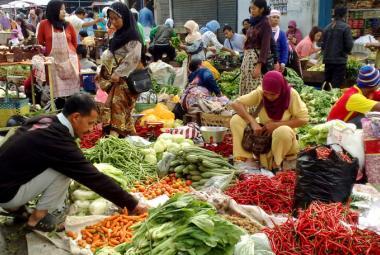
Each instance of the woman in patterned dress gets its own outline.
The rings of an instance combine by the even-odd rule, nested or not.
[[[250,9],[251,15],[250,21],[251,25],[247,32],[247,37],[246,41],[243,61],[241,67],[241,80],[239,93],[242,95],[248,94],[259,86],[261,85],[262,77],[261,70],[262,66],[266,64],[270,51],[272,32],[272,30],[266,15],[269,15],[270,10],[265,0],[255,0],[251,2]]]
[[[143,56],[142,39],[139,34],[136,23],[128,7],[124,4],[120,2],[116,2],[111,5],[107,12],[109,22],[116,30],[109,44],[109,49],[104,52],[101,57],[101,64],[97,78],[100,88],[108,93],[108,98],[106,104],[110,111],[110,117],[105,125],[109,127],[111,135],[118,136],[125,136],[135,133],[134,123],[132,117],[132,113],[138,95],[131,92],[128,88],[125,78],[137,69],[143,68],[141,61],[141,57]]]

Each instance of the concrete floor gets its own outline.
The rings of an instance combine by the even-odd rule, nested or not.
[[[0,216],[0,255],[27,255],[28,253],[27,248],[27,244],[25,236],[27,232],[23,228],[23,223],[13,223],[12,219]]]

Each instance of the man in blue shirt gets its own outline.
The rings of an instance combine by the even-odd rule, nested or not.
[[[226,38],[224,42],[224,47],[225,47],[239,53],[241,56],[244,52],[245,35],[238,34],[234,32],[231,26],[227,25],[223,27],[223,32]]]
[[[156,26],[154,18],[154,15],[152,11],[153,7],[153,5],[151,1],[149,1],[144,8],[141,9],[139,13],[139,23],[141,23],[143,25],[144,29],[145,38],[149,40],[149,37],[151,29]]]

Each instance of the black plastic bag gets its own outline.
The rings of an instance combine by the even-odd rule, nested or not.
[[[359,168],[358,159],[351,156],[339,145],[327,145],[323,146],[332,149],[332,152],[327,159],[318,159],[316,149],[322,146],[314,147],[310,150],[306,150],[300,153],[297,160],[297,167],[298,177],[295,192],[295,197],[294,208],[296,213],[298,208],[306,209],[312,201],[319,201],[328,203],[333,202],[347,202],[350,196],[357,174]],[[352,162],[348,162],[342,159],[338,152],[343,152],[351,158]]]

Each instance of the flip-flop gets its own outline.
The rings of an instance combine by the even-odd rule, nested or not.
[[[14,219],[14,221],[20,222],[24,222],[28,220],[28,219],[31,214],[29,211],[27,206],[24,205],[15,211],[11,212],[7,211],[8,212],[0,212],[0,215],[9,217],[13,217]]]
[[[64,226],[60,225],[62,224],[58,222],[56,217],[50,214],[48,214],[38,222],[35,226],[31,226],[27,224],[25,225],[25,229],[32,231],[37,230],[37,231],[48,232],[56,231],[57,232],[61,232],[65,230]]]

